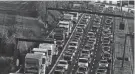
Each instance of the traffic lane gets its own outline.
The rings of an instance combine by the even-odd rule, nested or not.
[[[83,36],[83,38],[82,42],[79,47],[78,51],[80,52],[77,53],[77,57],[75,58],[77,60],[73,63],[75,64],[71,66],[73,67],[71,67],[69,72],[68,73],[68,74],[73,73],[71,74],[75,74],[76,70],[77,72],[78,64],[77,63],[78,59],[77,58],[79,58],[79,55],[85,44],[87,40],[86,37],[87,39],[87,34],[89,30],[90,30],[92,25],[92,21],[94,17],[93,14],[92,16],[87,26],[88,26],[86,30],[85,28],[86,31]]]
[[[105,16],[104,16],[100,19],[102,19],[100,28],[99,29],[99,30],[96,35],[97,37],[97,45],[95,47],[95,53],[93,58],[94,58],[91,65],[90,69],[89,74],[95,74],[95,72],[98,67],[98,62],[99,62],[101,58],[102,48],[101,50],[102,47],[101,42],[102,28],[104,24],[105,18]]]
[[[69,39],[64,47],[64,48],[60,54],[61,56],[59,56],[56,62],[55,63],[55,64],[49,73],[49,74],[53,74],[53,72],[55,68],[55,67],[58,63],[59,60],[63,58],[61,57],[64,51],[68,48],[68,45],[72,38],[74,37],[75,33],[75,32],[76,27],[75,28],[75,29],[74,29],[72,34],[71,35]],[[77,26],[80,22],[82,18],[84,15],[84,13],[79,20],[76,26]]]
[[[51,69],[55,63],[57,59],[60,55],[61,51],[62,53],[63,48],[61,49],[58,48],[58,52],[59,51],[57,56],[53,56],[52,60],[52,64],[48,67],[46,69],[46,73],[48,74]],[[68,39],[65,39],[65,40],[64,47],[66,43],[67,43]],[[75,29],[76,23],[74,26],[73,24],[73,29]],[[51,35],[53,31],[53,29],[48,36],[48,38],[50,34]],[[80,18],[79,17],[79,19],[80,19]]]
[[[88,22],[88,26],[87,29],[85,29],[87,32],[86,31],[83,37],[83,42],[79,48],[79,50],[80,52],[76,53],[79,55],[75,58],[78,58],[80,53],[84,46],[87,40],[86,37],[87,39],[86,35],[88,35],[86,33],[91,29],[92,25],[93,22],[92,22],[94,18],[94,15],[92,15],[89,23]],[[76,70],[77,72],[78,65],[77,61],[78,61],[77,59],[72,69],[71,73],[74,74],[75,74]]]
[[[86,41],[82,42],[82,43],[79,48],[77,55],[77,58],[76,56],[75,61],[69,73],[67,74],[72,74],[70,73],[75,74],[78,68],[78,62],[77,64],[80,53],[84,46],[85,42]]]

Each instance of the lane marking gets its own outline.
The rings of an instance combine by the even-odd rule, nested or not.
[[[61,57],[67,46],[69,42],[75,31],[77,27],[77,26],[80,22],[84,15],[84,13],[79,20],[76,26],[75,27],[75,28],[72,33],[66,44],[63,49],[60,55],[52,68],[48,74],[52,74],[51,73],[54,69]]]

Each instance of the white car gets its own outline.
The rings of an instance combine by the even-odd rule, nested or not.
[[[78,46],[78,42],[70,42],[68,46],[69,47],[75,47],[77,50]]]
[[[85,58],[85,56],[90,58],[90,51],[88,50],[82,50],[80,56],[84,56]]]
[[[107,60],[100,60],[99,63],[99,67],[108,67],[109,64]]]
[[[64,66],[62,67],[66,69],[64,70],[68,70],[68,62],[65,60],[59,60],[57,67],[58,66]]]
[[[82,57],[78,59],[78,66],[81,67],[85,66],[88,67],[89,63],[88,58],[84,58]]]

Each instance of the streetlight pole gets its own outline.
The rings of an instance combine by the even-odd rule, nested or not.
[[[120,3],[121,8],[122,18],[122,23],[123,21],[123,17],[122,6],[122,0],[121,1],[121,5]]]

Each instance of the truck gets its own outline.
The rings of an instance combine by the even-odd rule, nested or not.
[[[73,16],[73,22],[76,24],[79,18],[79,13],[77,12],[69,12],[68,14],[74,15]]]
[[[48,59],[48,65],[51,65],[52,64],[52,60],[53,56],[58,55],[58,49],[55,39],[54,41],[50,41],[50,44],[49,42],[47,43],[48,42],[44,43],[40,43],[39,46],[40,49],[46,49],[47,51],[48,57],[47,61]]]
[[[57,47],[59,48],[63,48],[64,46],[65,41],[66,33],[64,28],[55,28],[53,32],[53,37],[56,41]]]
[[[66,32],[66,38],[68,38],[70,34],[71,34],[73,29],[72,30],[73,26],[73,23],[71,21],[63,20],[64,21],[59,21],[58,25],[60,28],[64,28]]]
[[[45,74],[46,64],[45,62],[46,60],[43,54],[39,53],[27,53],[25,57],[25,61],[24,72],[26,74],[30,73],[31,74]]]

